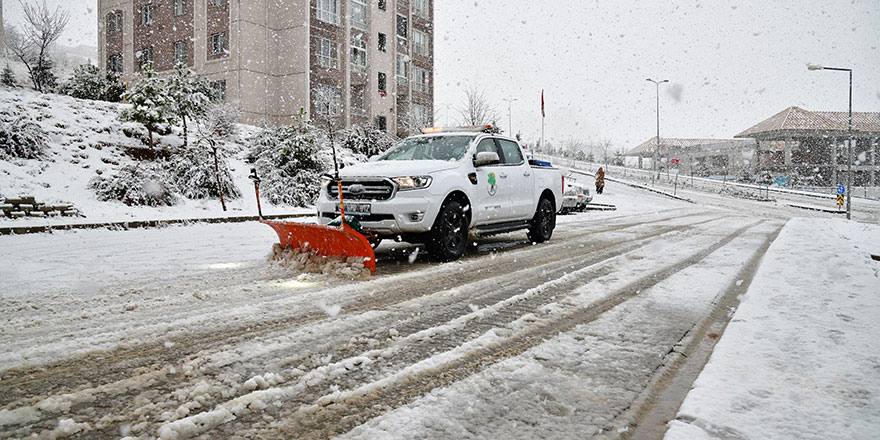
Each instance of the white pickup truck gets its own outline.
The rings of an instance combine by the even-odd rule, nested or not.
[[[364,230],[376,237],[373,242],[386,238],[398,238],[411,243],[424,243],[431,255],[442,261],[459,259],[469,241],[478,237],[524,229],[532,242],[542,242],[550,239],[556,223],[556,213],[562,207],[564,179],[557,168],[529,163],[517,141],[491,132],[491,126],[471,131],[460,129],[449,132],[434,132],[407,138],[380,156],[374,157],[371,161],[346,167],[339,171],[346,216],[356,215]],[[340,214],[337,183],[328,177],[322,184],[317,204],[319,224],[327,224]]]

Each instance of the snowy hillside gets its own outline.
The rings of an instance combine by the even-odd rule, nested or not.
[[[88,182],[97,176],[110,176],[126,165],[140,165],[153,154],[143,141],[146,131],[140,124],[118,121],[118,113],[126,105],[99,101],[81,100],[58,94],[40,94],[22,87],[12,89],[0,86],[0,119],[9,124],[21,124],[28,121],[36,123],[48,136],[48,156],[42,160],[26,159],[0,160],[0,199],[33,196],[40,203],[71,203],[85,216],[74,220],[69,218],[47,219],[24,218],[12,219],[0,216],[0,225],[27,225],[55,223],[116,221],[249,215],[256,215],[256,202],[252,183],[247,177],[251,166],[245,162],[246,149],[242,140],[250,138],[259,128],[240,124],[238,136],[223,145],[232,179],[241,197],[227,201],[228,211],[223,213],[219,199],[193,200],[182,198],[173,206],[152,207],[144,206],[128,206],[121,202],[99,201]],[[158,136],[156,150],[181,146],[183,142],[180,128],[175,126],[170,134]],[[263,199],[263,214],[277,214],[297,212],[312,212],[312,209],[270,205]],[[346,150],[342,156],[347,163],[357,159]],[[194,143],[194,133],[190,129],[190,143]]]

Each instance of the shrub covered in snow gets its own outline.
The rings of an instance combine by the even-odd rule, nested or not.
[[[144,205],[148,206],[173,205],[177,202],[173,190],[173,185],[169,184],[161,170],[149,165],[138,164],[123,166],[115,175],[109,176],[98,175],[89,182],[89,187],[94,190],[100,201],[118,200],[130,205]]]
[[[0,120],[0,159],[7,160],[14,158],[32,159],[36,159],[44,157],[48,148],[47,142],[48,136],[46,132],[37,124],[23,116],[16,116],[7,121],[5,117]]]
[[[306,206],[313,203],[318,195],[320,175],[326,168],[320,153],[320,143],[314,127],[302,117],[292,125],[274,128],[265,128],[249,141],[251,149],[247,160],[254,164],[262,180],[261,192],[272,204],[285,204],[297,206]]]
[[[14,73],[7,63],[0,76],[0,83],[8,87],[14,88],[19,86],[14,74]]]
[[[165,161],[162,165],[168,173],[169,178],[184,197],[191,199],[219,198],[219,194],[213,156],[209,149],[199,146],[193,148],[185,148]],[[220,149],[218,150],[219,175],[224,197],[229,198],[236,198],[241,196],[239,189],[234,185],[232,175]]]
[[[240,113],[236,107],[225,104],[214,104],[209,106],[204,116],[200,121],[199,128],[200,137],[214,139],[215,141],[219,139],[229,139],[234,138],[237,134],[238,129],[237,122],[240,117]]]
[[[388,135],[380,130],[372,126],[362,127],[355,125],[350,129],[345,131],[342,136],[342,146],[349,149],[356,154],[364,155],[367,158],[385,151],[391,146],[392,142]]]
[[[119,82],[116,74],[111,71],[104,73],[98,67],[88,64],[84,64],[76,68],[72,77],[61,87],[61,92],[70,96],[80,99],[99,100],[111,102],[119,102],[125,90],[124,86]]]

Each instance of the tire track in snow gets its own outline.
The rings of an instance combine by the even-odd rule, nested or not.
[[[691,223],[679,226],[669,227],[662,227],[641,238],[642,240],[656,237],[673,230],[682,230],[691,228],[695,225],[717,220],[720,219],[716,217],[699,221],[695,223]],[[564,271],[565,263],[557,260],[551,263],[547,263],[548,265],[559,266],[563,267],[558,271]],[[584,249],[580,248],[574,248],[570,249],[574,255],[583,255]],[[121,398],[133,398],[137,396],[130,395],[132,391],[123,391]],[[377,306],[377,303],[372,302],[364,305],[363,309],[369,309]],[[622,243],[631,245],[632,239],[626,239],[618,241],[618,244]],[[107,394],[111,395],[113,394],[112,390],[103,390],[95,394]],[[514,286],[519,283],[522,283],[522,279],[513,280],[509,285]],[[124,375],[128,366],[123,365],[119,372]],[[160,361],[160,363],[169,363],[173,364],[173,360],[171,359]],[[157,375],[154,375],[153,379],[160,380],[162,379],[161,374]],[[530,262],[522,262],[527,267],[533,267]],[[491,263],[496,265],[505,263],[502,261],[496,261]],[[124,382],[129,379],[134,379],[125,375],[122,381]],[[172,387],[164,391],[166,392],[172,392],[176,389]],[[261,332],[261,328],[251,328],[255,332]],[[601,255],[598,259],[602,259],[607,258],[608,255]],[[598,243],[597,246],[607,246],[607,243]],[[516,259],[515,257],[505,254],[508,259]],[[434,291],[436,291],[436,283],[432,282],[427,284],[433,284]],[[519,265],[519,267],[515,270],[519,271],[523,269],[523,265]],[[505,278],[505,274],[501,274],[497,278]],[[59,373],[59,371],[55,371],[53,372],[47,372],[48,374]],[[639,222],[639,224],[653,223],[655,222]],[[129,382],[137,383],[137,380],[129,380]],[[153,391],[162,391],[161,387],[158,388]],[[540,278],[544,279],[547,278],[546,274]],[[387,300],[382,302],[387,306]],[[595,259],[598,257],[594,256],[589,258]],[[613,250],[609,255],[616,253]],[[582,256],[578,257],[572,258],[586,258]],[[133,390],[138,391],[137,386]],[[555,272],[550,274],[551,278]],[[620,250],[615,249],[619,254]],[[121,397],[115,396],[113,398],[119,398]],[[509,265],[504,264],[505,267]],[[56,380],[60,378],[55,377]],[[94,401],[94,395],[93,399],[90,401]],[[111,433],[104,433],[108,435]],[[272,329],[273,331],[278,329]],[[514,264],[513,266],[518,266]],[[529,284],[534,284],[530,282]],[[170,351],[166,349],[165,351]]]
[[[409,402],[434,388],[448,385],[509,357],[514,356],[572,327],[592,320],[611,308],[633,297],[638,293],[696,263],[761,222],[756,222],[743,227],[696,253],[685,257],[661,270],[653,271],[609,295],[598,300],[585,307],[577,307],[561,316],[545,318],[517,316],[512,324],[509,319],[489,320],[473,330],[477,333],[485,329],[514,324],[526,327],[525,331],[492,335],[498,340],[482,346],[477,340],[455,342],[452,350],[436,354],[436,345],[443,341],[431,335],[422,351],[428,358],[411,360],[395,368],[393,373],[377,381],[371,379],[375,372],[365,372],[362,377],[370,380],[358,381],[347,391],[321,396],[312,388],[325,389],[308,383],[313,377],[282,390],[272,389],[246,396],[242,396],[217,409],[168,425],[164,432],[169,435],[179,428],[203,430],[195,427],[203,423],[203,428],[209,428],[240,418],[226,429],[220,428],[220,435],[236,433],[252,424],[258,424],[257,414],[249,414],[251,403],[258,407],[265,407],[261,399],[280,399],[284,408],[300,408],[292,413],[283,413],[276,418],[282,426],[281,431],[286,438],[324,438],[347,431],[357,425],[388,410]],[[589,267],[584,271],[555,279],[528,291],[527,298],[533,297],[549,285],[569,292],[588,283],[594,277],[580,277],[597,268]],[[270,428],[246,435],[255,438],[277,437],[279,427],[274,425]],[[369,365],[374,354],[361,356],[357,361]],[[301,403],[310,400],[314,403],[308,406]],[[524,303],[524,310],[535,310]],[[600,267],[597,276],[604,271]],[[346,369],[358,370],[345,365]],[[407,353],[411,349],[400,349]],[[512,300],[509,305],[520,301]],[[475,332],[468,329],[468,335]]]

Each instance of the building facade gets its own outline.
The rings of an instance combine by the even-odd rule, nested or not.
[[[705,139],[683,138],[660,138],[658,153],[658,169],[663,170],[670,168],[677,168],[688,174],[702,176],[719,175],[732,175],[743,169],[750,169],[755,161],[756,142],[751,139]],[[626,156],[638,156],[638,165],[641,169],[653,159],[658,138],[654,137],[627,151]]]
[[[336,128],[372,124],[393,134],[404,135],[433,123],[433,0],[98,0],[99,59],[106,69],[119,72],[124,82],[135,81],[142,66],[151,63],[158,72],[171,71],[176,63],[183,63],[209,80],[219,96],[239,109],[244,123],[282,125],[292,122],[303,112],[320,127],[330,121]]]

